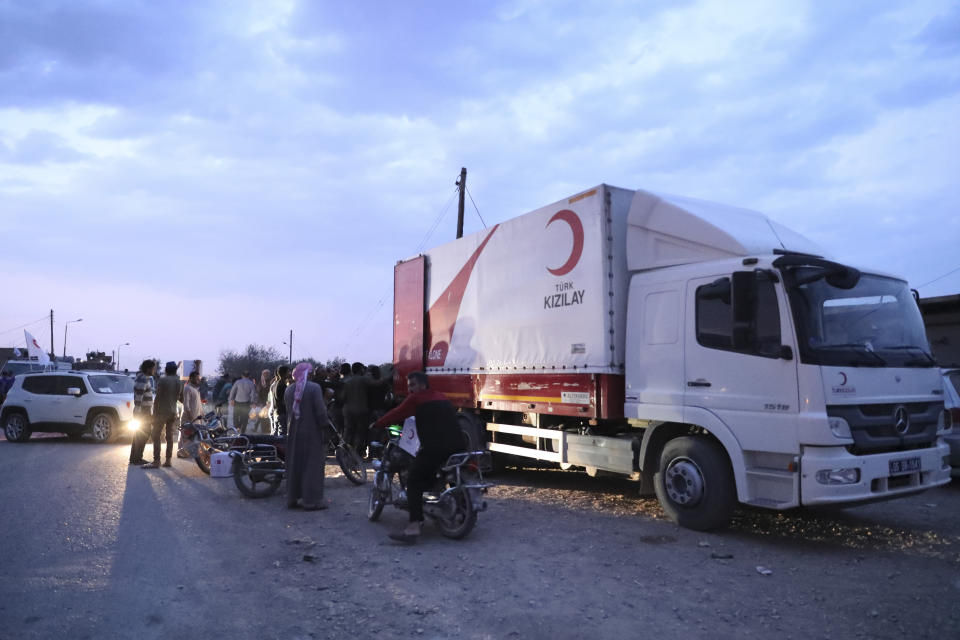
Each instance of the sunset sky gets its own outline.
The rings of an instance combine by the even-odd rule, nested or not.
[[[49,347],[49,309],[55,310],[54,347],[61,354],[65,320],[84,319],[69,326],[68,354],[123,348],[123,365],[132,368],[145,356],[171,360],[200,358],[215,366],[220,351],[259,343],[286,355],[288,331],[294,330],[294,357],[390,361],[393,264],[455,237],[455,178],[468,167],[467,234],[602,183],[698,197],[762,211],[853,265],[901,274],[926,297],[960,292],[960,3],[950,0],[809,2],[795,1],[497,2],[93,1],[0,0],[0,212],[4,301],[0,306],[0,346],[23,346],[24,326]]]

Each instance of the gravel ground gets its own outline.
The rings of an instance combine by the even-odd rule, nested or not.
[[[0,442],[0,497],[4,551],[0,561],[0,638],[168,638],[176,636],[250,638],[607,638],[648,636],[696,638],[958,638],[960,610],[960,487],[953,485],[906,499],[842,510],[777,513],[750,509],[739,510],[730,529],[709,534],[683,530],[666,520],[654,499],[637,497],[637,484],[615,478],[590,478],[577,472],[508,470],[496,476],[476,529],[465,541],[446,540],[428,524],[420,544],[401,547],[385,535],[405,522],[406,514],[389,506],[377,524],[365,520],[367,488],[350,486],[331,458],[328,462],[328,511],[288,511],[281,496],[256,501],[242,497],[229,479],[206,478],[191,461],[177,460],[173,469],[146,471],[126,466],[127,447],[50,439],[19,444]]]

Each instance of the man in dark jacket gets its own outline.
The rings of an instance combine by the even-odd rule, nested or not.
[[[155,405],[155,418],[152,431],[153,449],[153,462],[146,465],[142,468],[159,468],[161,455],[161,438],[165,431],[166,449],[166,457],[163,466],[170,467],[173,450],[173,434],[177,424],[177,404],[181,391],[181,382],[177,373],[178,368],[176,362],[166,362],[164,376],[158,381]]]
[[[409,507],[409,522],[406,528],[399,532],[388,534],[393,539],[410,543],[418,541],[424,519],[422,501],[423,492],[429,488],[437,471],[451,454],[464,450],[464,441],[458,425],[456,410],[447,398],[441,393],[429,388],[429,380],[424,372],[415,372],[407,375],[409,394],[402,403],[372,424],[370,428],[380,428],[393,424],[402,424],[407,417],[415,416],[417,431],[421,447],[408,472],[407,492]]]

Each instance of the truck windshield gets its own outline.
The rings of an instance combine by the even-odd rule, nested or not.
[[[128,393],[132,394],[134,390],[134,381],[127,376],[116,374],[100,374],[89,376],[89,381],[92,388],[96,393],[105,394],[119,394]]]
[[[937,365],[931,355],[921,314],[906,281],[863,273],[851,287],[851,282],[841,284],[842,288],[831,284],[830,270],[810,265],[785,269],[784,274],[797,327],[801,361],[806,363],[837,366],[892,367],[933,367]]]

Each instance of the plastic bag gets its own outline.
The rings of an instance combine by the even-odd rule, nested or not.
[[[411,416],[404,421],[403,431],[400,438],[399,443],[399,447],[411,455],[416,456],[420,448],[420,441],[417,433],[415,417]]]

